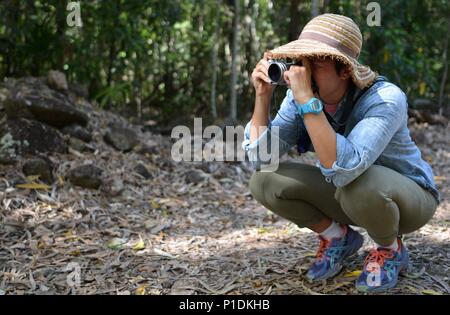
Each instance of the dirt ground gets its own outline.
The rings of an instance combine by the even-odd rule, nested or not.
[[[120,153],[103,143],[100,131],[94,134],[96,151],[92,153],[71,152],[65,155],[51,155],[51,160],[58,166],[55,172],[58,179],[49,190],[22,189],[14,187],[14,181],[21,176],[21,166],[0,166],[0,227],[0,294],[282,294],[358,294],[354,287],[354,283],[371,243],[366,235],[365,245],[355,260],[349,263],[341,274],[332,280],[309,284],[304,275],[314,256],[318,242],[315,235],[271,214],[251,197],[247,185],[252,172],[248,165],[237,163],[176,163],[170,160],[171,139],[141,131],[140,137],[154,140],[159,149],[157,154]],[[443,200],[431,222],[420,230],[405,237],[413,267],[407,277],[402,277],[397,287],[385,294],[449,294],[450,240],[450,127],[411,124],[412,134],[419,144],[424,157],[432,164]],[[68,168],[85,163],[92,163],[105,170],[107,179],[121,179],[125,185],[122,193],[111,196],[101,190],[87,190],[72,185],[64,179]],[[139,160],[151,170],[152,178],[146,180],[132,170]],[[98,119],[100,128],[113,115],[101,111],[92,119]],[[299,158],[301,162],[312,163],[315,157],[309,154]]]

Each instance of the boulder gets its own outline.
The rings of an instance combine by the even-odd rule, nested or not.
[[[197,184],[203,181],[209,177],[209,175],[200,170],[190,170],[184,173],[186,182],[189,183]]]
[[[82,111],[76,108],[74,104],[63,94],[51,89],[38,78],[25,78],[16,80],[8,80],[6,85],[9,89],[10,94],[4,104],[7,116],[11,119],[22,118],[34,119],[52,126],[59,128],[74,124],[86,126],[88,122],[88,116]]]
[[[24,174],[27,176],[40,175],[39,179],[48,184],[50,184],[53,182],[52,167],[51,162],[47,159],[45,159],[41,157],[36,157],[38,158],[33,158],[25,162],[22,168]]]
[[[89,142],[92,140],[92,136],[90,132],[84,127],[83,127],[79,125],[73,124],[63,128],[61,131],[64,133],[69,135],[73,137],[84,141],[85,142]]]
[[[108,129],[104,137],[104,141],[108,144],[121,151],[126,152],[132,150],[135,146],[139,144],[136,132],[133,130],[122,126],[117,124],[110,124]]]
[[[102,182],[101,178],[103,171],[99,168],[91,164],[87,164],[89,165],[84,165],[76,167],[70,170],[68,174],[69,181],[73,184],[84,188],[93,189],[97,189],[101,186]]]
[[[48,86],[56,90],[61,91],[67,91],[68,89],[68,85],[67,80],[65,74],[59,71],[52,70],[48,72],[47,78],[47,82]]]
[[[3,124],[0,125],[0,162],[5,163],[13,163],[21,159],[21,157],[28,155],[28,154],[33,155],[40,153],[49,153],[54,152],[63,153],[67,153],[67,147],[63,138],[59,131],[45,124],[35,121],[24,119],[16,119],[14,120],[8,120]]]
[[[89,90],[87,85],[85,84],[70,83],[69,86],[69,90],[74,94],[79,97],[81,97],[85,99],[88,99],[89,97]]]

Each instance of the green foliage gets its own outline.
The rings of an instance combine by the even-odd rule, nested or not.
[[[70,80],[88,84],[91,94],[105,107],[121,107],[141,101],[144,115],[164,121],[186,114],[209,115],[212,71],[217,71],[217,108],[220,117],[228,116],[229,90],[231,71],[231,47],[233,27],[234,1],[223,0],[219,6],[217,0],[185,0],[169,1],[145,0],[81,1],[82,28],[69,28],[66,23],[68,0],[5,0],[0,2],[0,76],[45,75],[49,69],[64,70]],[[354,18],[361,27],[365,41],[361,58],[364,62],[402,87],[411,99],[422,97],[437,100],[444,65],[443,54],[450,10],[447,0],[379,1],[382,11],[382,27],[369,27],[366,23],[368,1],[356,0],[323,1],[321,11],[344,14]],[[250,82],[251,71],[264,52],[289,41],[289,30],[299,31],[311,17],[311,1],[240,0],[241,9],[240,26],[240,49],[238,59],[238,116],[247,119],[252,107],[253,89]],[[211,53],[216,42],[218,46],[218,63],[215,70],[211,64]],[[291,19],[295,14],[290,4],[298,3],[299,25],[292,25]],[[214,38],[217,11],[220,18],[219,39]]]

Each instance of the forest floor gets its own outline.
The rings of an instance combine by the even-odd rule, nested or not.
[[[318,241],[314,234],[272,214],[254,200],[247,187],[252,171],[246,163],[201,162],[177,163],[171,160],[170,152],[173,141],[169,138],[140,131],[140,138],[151,139],[158,147],[158,154],[121,153],[103,143],[100,130],[93,136],[98,150],[92,153],[55,154],[49,157],[58,166],[55,172],[58,179],[48,191],[16,188],[12,183],[21,174],[18,166],[0,166],[0,180],[4,183],[0,193],[0,294],[282,294],[357,294],[354,284],[371,244],[365,232],[366,241],[358,256],[346,266],[342,273],[332,280],[309,283],[304,276],[314,256]],[[443,200],[430,223],[418,231],[404,237],[410,252],[412,268],[407,277],[401,277],[397,287],[384,294],[450,294],[450,141],[450,127],[411,123],[411,130],[421,149],[424,157],[432,165]],[[116,196],[109,196],[101,190],[88,190],[73,186],[65,180],[65,173],[71,166],[92,163],[105,170],[109,179],[120,178],[124,183],[124,190]],[[142,161],[152,173],[152,178],[146,179],[133,171],[136,161]],[[114,114],[99,110],[91,118],[97,120],[100,129]],[[305,163],[314,163],[314,154],[306,154],[299,158],[289,157]]]

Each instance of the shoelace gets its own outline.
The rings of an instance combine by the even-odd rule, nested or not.
[[[318,250],[316,256],[319,261],[323,260],[324,256],[325,256],[325,252],[327,252],[327,254],[330,258],[332,262],[340,256],[342,251],[345,250],[346,246],[339,246],[335,245],[330,248],[331,242],[331,241],[321,237],[319,237],[320,241],[319,249]]]
[[[400,262],[393,261],[394,255],[394,250],[388,249],[384,249],[372,249],[369,254],[365,261],[365,269],[369,272],[373,272],[379,269],[383,268],[387,273],[388,278],[391,280],[396,271],[396,267],[400,266]]]
[[[383,267],[386,259],[391,259],[395,256],[393,250],[385,249],[372,249],[369,253],[369,254],[365,261],[364,266],[368,267],[376,263],[380,268]],[[366,270],[369,271],[375,271],[373,270]]]
[[[319,236],[320,242],[319,248],[316,254],[316,256],[318,260],[322,260],[326,251],[329,247],[330,243],[330,241],[324,238],[320,237]]]

